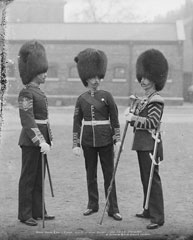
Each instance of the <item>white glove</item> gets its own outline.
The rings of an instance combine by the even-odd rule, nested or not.
[[[43,154],[47,154],[50,150],[50,145],[45,142],[44,142],[40,144],[41,150],[40,150]]]
[[[51,144],[50,148],[52,149],[54,145],[53,142],[53,141],[50,142]]]
[[[130,107],[126,108],[126,110],[124,112],[124,114],[125,116],[129,114],[130,112]]]
[[[130,108],[128,107],[125,111],[124,113],[126,121],[131,122],[131,118],[135,115],[134,114],[130,112]]]
[[[73,154],[78,157],[80,157],[81,153],[81,148],[79,147],[74,147],[73,150]]]
[[[121,144],[121,141],[119,141],[115,143],[115,147],[114,151],[115,155],[118,154]],[[123,145],[122,147],[122,152],[123,150]]]

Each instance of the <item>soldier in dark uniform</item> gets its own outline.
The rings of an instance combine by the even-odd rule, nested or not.
[[[24,43],[19,52],[18,60],[18,64],[20,75],[24,88],[20,91],[18,99],[19,107],[19,111],[22,128],[19,140],[19,144],[22,151],[22,165],[21,174],[19,182],[19,208],[18,219],[22,222],[33,227],[37,225],[36,219],[42,218],[42,167],[41,154],[43,154],[47,162],[46,154],[49,152],[52,141],[52,134],[49,126],[48,113],[48,107],[46,95],[41,90],[39,86],[45,82],[48,68],[48,63],[44,46],[39,42],[34,40]],[[54,219],[54,216],[49,216],[45,211],[45,220],[49,220]]]
[[[84,213],[85,217],[98,211],[99,207],[99,199],[97,181],[97,168],[98,156],[99,156],[104,178],[105,195],[107,196],[107,191],[111,181],[114,167],[114,144],[118,151],[120,144],[120,126],[118,118],[118,110],[113,98],[109,92],[99,89],[100,80],[104,78],[106,72],[107,60],[105,53],[99,50],[88,48],[78,54],[75,58],[77,65],[78,72],[84,86],[88,88],[88,91],[79,96],[76,103],[74,115],[73,130],[73,153],[79,156],[82,147],[85,160],[85,165],[87,177],[88,201],[87,209]],[[108,215],[116,220],[122,220],[118,207],[117,200],[115,182],[114,184],[109,199]],[[80,139],[82,122],[83,122],[82,139]]]
[[[168,71],[168,64],[166,59],[160,51],[154,49],[150,49],[142,53],[138,58],[136,64],[136,77],[145,92],[145,97],[138,101],[134,114],[126,110],[126,118],[134,129],[134,139],[132,149],[137,151],[140,172],[144,195],[143,208],[144,208],[145,204],[152,161],[149,153],[153,154],[155,140],[155,132],[159,127],[163,112],[164,106],[164,99],[157,93],[162,90],[166,82]],[[164,224],[164,208],[162,188],[161,180],[159,174],[159,165],[155,165],[150,196],[148,209],[144,209],[142,213],[136,214],[136,217],[150,219],[151,223],[146,227],[149,229],[154,229]],[[163,151],[161,137],[159,133],[160,142],[158,144],[156,162],[163,160]]]

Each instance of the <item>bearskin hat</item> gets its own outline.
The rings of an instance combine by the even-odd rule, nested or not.
[[[168,71],[168,64],[167,60],[163,54],[158,50],[154,49],[149,49],[141,54],[138,58],[136,64],[136,77],[139,82],[141,82],[142,78],[145,78],[155,83],[155,88],[157,91],[161,91],[164,87],[165,83],[167,79]]]
[[[100,79],[103,79],[105,75],[107,66],[107,57],[103,51],[90,48],[87,48],[79,53],[74,59],[74,60],[77,64],[77,68],[79,75],[80,78],[85,87],[88,85],[87,80],[92,78],[97,77]]]
[[[48,63],[45,49],[43,45],[39,41],[33,40],[32,41],[28,41],[24,43],[20,49],[18,59],[18,66],[21,79],[24,85],[25,85],[32,81],[34,77],[35,77],[39,74],[47,72],[48,68]]]

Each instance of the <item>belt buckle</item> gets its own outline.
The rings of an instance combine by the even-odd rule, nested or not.
[[[93,121],[92,119],[92,125],[96,126],[97,125],[97,121],[95,120]]]

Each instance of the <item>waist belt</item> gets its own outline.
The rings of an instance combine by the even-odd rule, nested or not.
[[[47,124],[48,123],[48,119],[44,120],[35,119],[35,122],[38,124]]]
[[[92,126],[95,125],[93,126],[98,125],[106,125],[110,124],[110,121],[108,120],[94,120],[90,121],[84,121],[84,125],[90,125]]]

